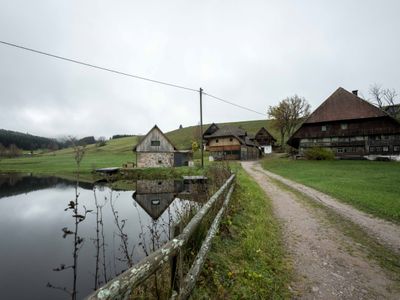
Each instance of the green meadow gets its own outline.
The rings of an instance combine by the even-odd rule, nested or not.
[[[0,159],[0,172],[16,172],[44,174],[71,174],[76,172],[77,167],[74,158],[74,148],[66,148],[54,152],[41,154],[36,154],[31,157],[23,157],[8,159]],[[96,147],[96,145],[90,145],[85,147],[85,153],[80,167],[81,173],[86,174],[97,168],[108,167],[121,167],[123,163],[130,161],[135,161],[135,156],[131,148],[138,142],[135,136],[107,141],[107,145],[100,147]]]
[[[352,205],[364,211],[372,214],[395,222],[400,223],[400,162],[362,161],[348,161],[344,160],[322,161],[293,160],[286,158],[275,158],[265,159],[261,162],[264,168],[278,174],[326,193],[342,201]]]

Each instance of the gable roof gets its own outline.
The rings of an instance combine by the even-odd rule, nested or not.
[[[388,116],[385,112],[375,106],[352,93],[340,87],[336,91],[323,102],[308,118],[303,124],[312,123],[318,123],[335,121],[381,117]]]
[[[142,137],[138,143],[133,147],[133,151],[136,151],[137,148],[146,138],[153,130],[158,130],[165,139],[173,146],[174,150],[178,150],[177,149],[174,144],[170,141],[166,135],[161,131],[157,125],[154,125],[154,126],[146,135]]]
[[[232,126],[223,126],[213,133],[208,135],[204,135],[204,138],[214,138],[218,137],[235,136],[240,136],[238,137],[245,136],[247,134],[245,130],[241,128]]]
[[[261,127],[257,132],[255,135],[256,140],[257,139],[257,135],[262,134],[263,132],[267,134],[268,136],[272,138],[272,140],[277,141],[273,136],[265,127]]]

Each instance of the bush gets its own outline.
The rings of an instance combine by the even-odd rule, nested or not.
[[[305,158],[309,160],[332,160],[334,159],[334,155],[332,151],[329,149],[318,147],[314,147],[305,151],[304,154]]]

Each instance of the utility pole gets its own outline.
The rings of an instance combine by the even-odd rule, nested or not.
[[[203,89],[201,88],[199,89],[200,101],[200,135],[201,135],[200,139],[201,157],[201,168],[204,168],[203,148],[203,126],[202,109],[202,99]]]

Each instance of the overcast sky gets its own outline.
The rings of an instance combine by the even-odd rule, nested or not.
[[[133,74],[195,88],[202,87],[206,92],[262,112],[285,97],[297,94],[306,98],[314,109],[339,86],[349,90],[358,89],[367,97],[369,87],[373,82],[400,91],[400,1],[349,1],[252,1],[207,1],[108,1],[0,0],[0,40],[9,42]],[[52,137],[66,135],[86,136],[91,135],[108,137],[114,134],[144,134],[156,123],[164,131],[197,124],[199,120],[199,106],[198,93],[172,88],[109,73],[35,54],[0,44],[0,128],[25,132]],[[262,116],[204,97],[204,123],[262,119]]]

